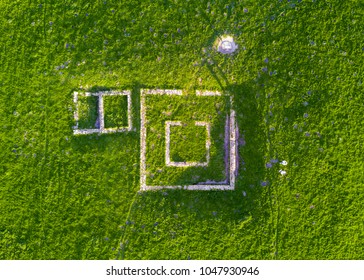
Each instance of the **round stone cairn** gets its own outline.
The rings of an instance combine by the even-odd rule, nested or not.
[[[226,36],[219,37],[217,40],[217,51],[224,54],[231,54],[237,50],[238,46],[234,41],[233,37],[229,35],[224,35]]]

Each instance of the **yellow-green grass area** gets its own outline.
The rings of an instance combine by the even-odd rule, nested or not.
[[[173,1],[169,0],[143,1],[6,1],[0,3],[0,259],[363,259],[364,222],[364,167],[364,100],[363,96],[364,34],[364,4],[360,1],[319,0],[285,1]],[[173,189],[140,192],[141,90],[146,88],[218,91],[232,97],[239,133],[239,164],[234,191],[193,191]],[[131,89],[133,130],[118,133],[74,135],[74,92],[122,91]],[[231,34],[239,47],[233,55],[219,54],[213,47],[215,40],[225,34]],[[123,111],[112,110],[112,123],[124,122]],[[188,126],[172,126],[188,138],[195,132]],[[94,120],[86,107],[86,125],[91,126]],[[213,128],[211,134],[211,152],[214,146]],[[216,177],[223,167],[217,166]]]

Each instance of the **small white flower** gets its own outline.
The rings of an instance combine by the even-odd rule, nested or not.
[[[279,173],[283,176],[287,174],[288,173],[284,170],[279,170]]]
[[[286,166],[287,164],[287,160],[286,162],[285,160],[281,162],[281,166],[282,165]]]
[[[244,190],[243,192],[243,196],[246,196],[246,192]]]

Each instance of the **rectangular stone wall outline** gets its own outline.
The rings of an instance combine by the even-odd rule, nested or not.
[[[141,131],[140,152],[141,150],[140,159],[140,182],[142,191],[152,190],[169,189],[203,190],[234,190],[235,186],[236,169],[237,165],[236,163],[237,157],[236,130],[235,111],[230,108],[229,121],[229,184],[208,184],[188,185],[184,186],[180,185],[174,186],[148,186],[146,183],[146,145],[147,133],[146,126],[147,122],[146,115],[145,95],[152,94],[182,95],[182,90],[159,90],[141,89],[141,107],[140,111],[141,117]],[[196,91],[196,96],[212,96],[221,95],[220,93],[208,91]],[[234,100],[230,96],[230,104]]]
[[[100,133],[98,134],[113,133],[131,131],[132,129],[132,109],[131,90],[124,90],[122,91],[102,91],[93,93],[87,92],[82,93],[74,92],[74,102],[75,106],[74,119],[76,123],[73,129],[74,136],[75,135],[89,134]],[[103,96],[107,96],[120,95],[127,95],[127,105],[128,125],[127,127],[119,128],[104,128],[104,115]],[[78,129],[78,122],[79,118],[78,113],[78,97],[80,93],[84,96],[98,96],[98,112],[99,128],[93,129]]]
[[[206,133],[207,137],[205,146],[206,150],[206,161],[204,162],[174,162],[170,160],[170,126],[182,126],[182,122],[178,121],[166,121],[165,126],[165,134],[166,142],[165,157],[166,165],[168,166],[181,167],[190,167],[197,166],[201,167],[208,166],[210,158],[210,147],[211,143],[210,138],[210,124],[206,122],[195,122],[196,127],[197,126],[205,126],[206,128]]]

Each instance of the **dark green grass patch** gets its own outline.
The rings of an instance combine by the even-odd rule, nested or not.
[[[99,115],[98,100],[98,96],[87,96],[79,95],[78,98],[78,105],[77,103],[78,109],[78,128],[81,129],[89,129],[98,128],[97,120]]]
[[[205,127],[197,126],[192,123],[188,124],[183,122],[182,127],[172,125],[170,135],[171,133],[170,142],[171,158],[173,162],[196,162],[201,163],[206,162],[207,156],[208,153],[206,149],[207,133]]]
[[[111,96],[103,95],[104,115],[104,122],[105,128],[123,128],[128,126],[128,104],[126,95],[109,95]]]
[[[146,148],[147,154],[146,160],[147,170],[147,185],[159,185],[163,186],[195,184],[206,181],[222,181],[226,179],[226,171],[224,158],[225,152],[224,144],[226,119],[228,115],[228,108],[229,96],[197,96],[193,94],[187,94],[183,96],[155,95],[146,95],[146,102],[147,128]],[[199,159],[206,154],[206,140],[207,134],[205,125],[200,127],[203,131],[194,128],[190,133],[189,140],[185,147],[181,145],[185,142],[187,142],[187,135],[179,135],[189,128],[197,121],[209,123],[211,127],[210,138],[210,161],[208,166],[179,167],[171,166],[166,166],[166,160],[165,156],[166,152],[166,121],[179,121],[183,123],[189,123],[188,127],[180,126],[171,126],[171,143],[170,148],[172,157],[179,151],[183,151],[182,156],[194,154]],[[194,144],[193,139],[196,133],[200,133],[205,139]],[[175,138],[181,136],[181,140]],[[203,161],[206,162],[206,155]],[[195,151],[193,149],[196,144]]]

